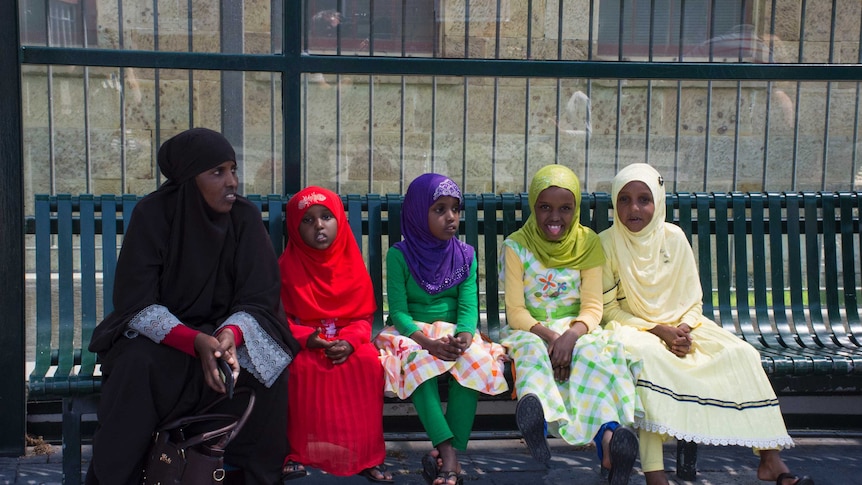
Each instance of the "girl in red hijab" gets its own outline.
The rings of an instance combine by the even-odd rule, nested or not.
[[[371,342],[371,324],[376,305],[372,284],[361,254],[349,227],[340,197],[327,189],[311,186],[294,195],[286,205],[288,244],[279,260],[282,282],[282,298],[290,328],[304,350],[297,355],[289,370],[288,437],[291,449],[284,466],[284,479],[306,476],[305,464],[338,476],[360,474],[374,482],[392,482],[392,476],[384,469],[385,447],[382,430],[383,372],[376,349]]]

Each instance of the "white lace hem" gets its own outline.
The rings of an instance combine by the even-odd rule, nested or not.
[[[679,440],[683,440],[695,443],[717,446],[740,446],[758,449],[770,450],[771,449],[785,449],[792,448],[795,444],[790,436],[786,435],[763,439],[755,439],[739,437],[724,437],[720,438],[693,434],[680,431],[664,425],[647,421],[640,416],[636,416],[634,425],[636,428],[643,429],[650,432],[673,437]]]

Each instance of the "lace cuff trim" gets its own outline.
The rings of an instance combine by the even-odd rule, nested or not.
[[[722,438],[701,436],[683,432],[655,423],[647,421],[640,417],[636,417],[635,422],[635,427],[654,433],[671,436],[677,439],[697,443],[716,446],[728,446],[726,445],[748,447],[761,450],[784,449],[793,448],[795,444],[789,435],[760,439],[756,439],[736,437],[730,437]]]
[[[243,334],[244,345],[237,349],[237,355],[241,367],[246,369],[267,387],[271,387],[275,381],[292,360],[292,356],[283,350],[273,338],[262,329],[256,319],[248,313],[242,311],[232,314],[218,329],[230,325],[234,325],[240,328]]]
[[[177,317],[172,314],[165,306],[155,304],[146,307],[133,317],[128,324],[128,328],[125,333],[126,337],[133,338],[140,334],[147,337],[156,343],[161,343],[164,338],[177,326],[182,324]]]

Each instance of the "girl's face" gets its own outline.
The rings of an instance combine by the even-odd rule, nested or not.
[[[236,192],[238,185],[237,166],[235,161],[226,161],[214,168],[201,173],[195,177],[195,181],[198,188],[204,199],[212,210],[218,213],[229,213],[233,204],[236,200]]]
[[[428,223],[431,234],[437,238],[445,241],[457,236],[460,218],[460,199],[450,196],[441,196],[432,204],[428,211]]]
[[[543,190],[538,196],[533,208],[537,224],[547,240],[552,241],[558,241],[565,235],[572,222],[575,210],[575,198],[571,191],[560,187],[552,186]]]
[[[305,213],[302,218],[299,225],[299,233],[304,243],[313,248],[321,250],[327,249],[333,242],[337,234],[337,220],[328,208],[322,205],[316,204],[310,207]]]
[[[644,182],[638,181],[633,181],[628,183],[619,191],[616,202],[616,210],[621,223],[632,233],[637,233],[644,229],[652,220],[655,210],[655,206],[652,192]]]

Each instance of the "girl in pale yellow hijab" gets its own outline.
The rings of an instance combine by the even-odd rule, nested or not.
[[[661,175],[648,164],[638,163],[627,166],[617,174],[612,183],[614,225],[599,235],[606,257],[603,275],[605,326],[623,342],[633,361],[637,392],[645,414],[637,416],[635,425],[639,430],[641,463],[648,485],[667,484],[663,463],[662,442],[669,437],[710,445],[736,445],[752,447],[760,456],[757,478],[783,485],[813,485],[813,479],[792,475],[780,457],[778,450],[794,446],[785,427],[776,396],[762,368],[759,354],[755,349],[702,314],[702,292],[692,250],[681,228],[665,221],[665,189]]]
[[[503,330],[502,342],[514,360],[516,389],[519,400],[516,411],[516,422],[534,459],[545,462],[551,457],[544,429],[546,419],[553,431],[571,445],[580,445],[595,441],[603,469],[608,471],[610,485],[627,484],[637,452],[637,440],[634,430],[624,425],[633,423],[636,404],[634,388],[622,345],[608,338],[608,333],[598,328],[602,316],[601,274],[604,257],[596,234],[579,223],[581,192],[579,180],[571,170],[561,165],[549,165],[536,172],[529,189],[530,215],[522,228],[509,236],[504,242],[499,273],[505,292],[507,326]]]

